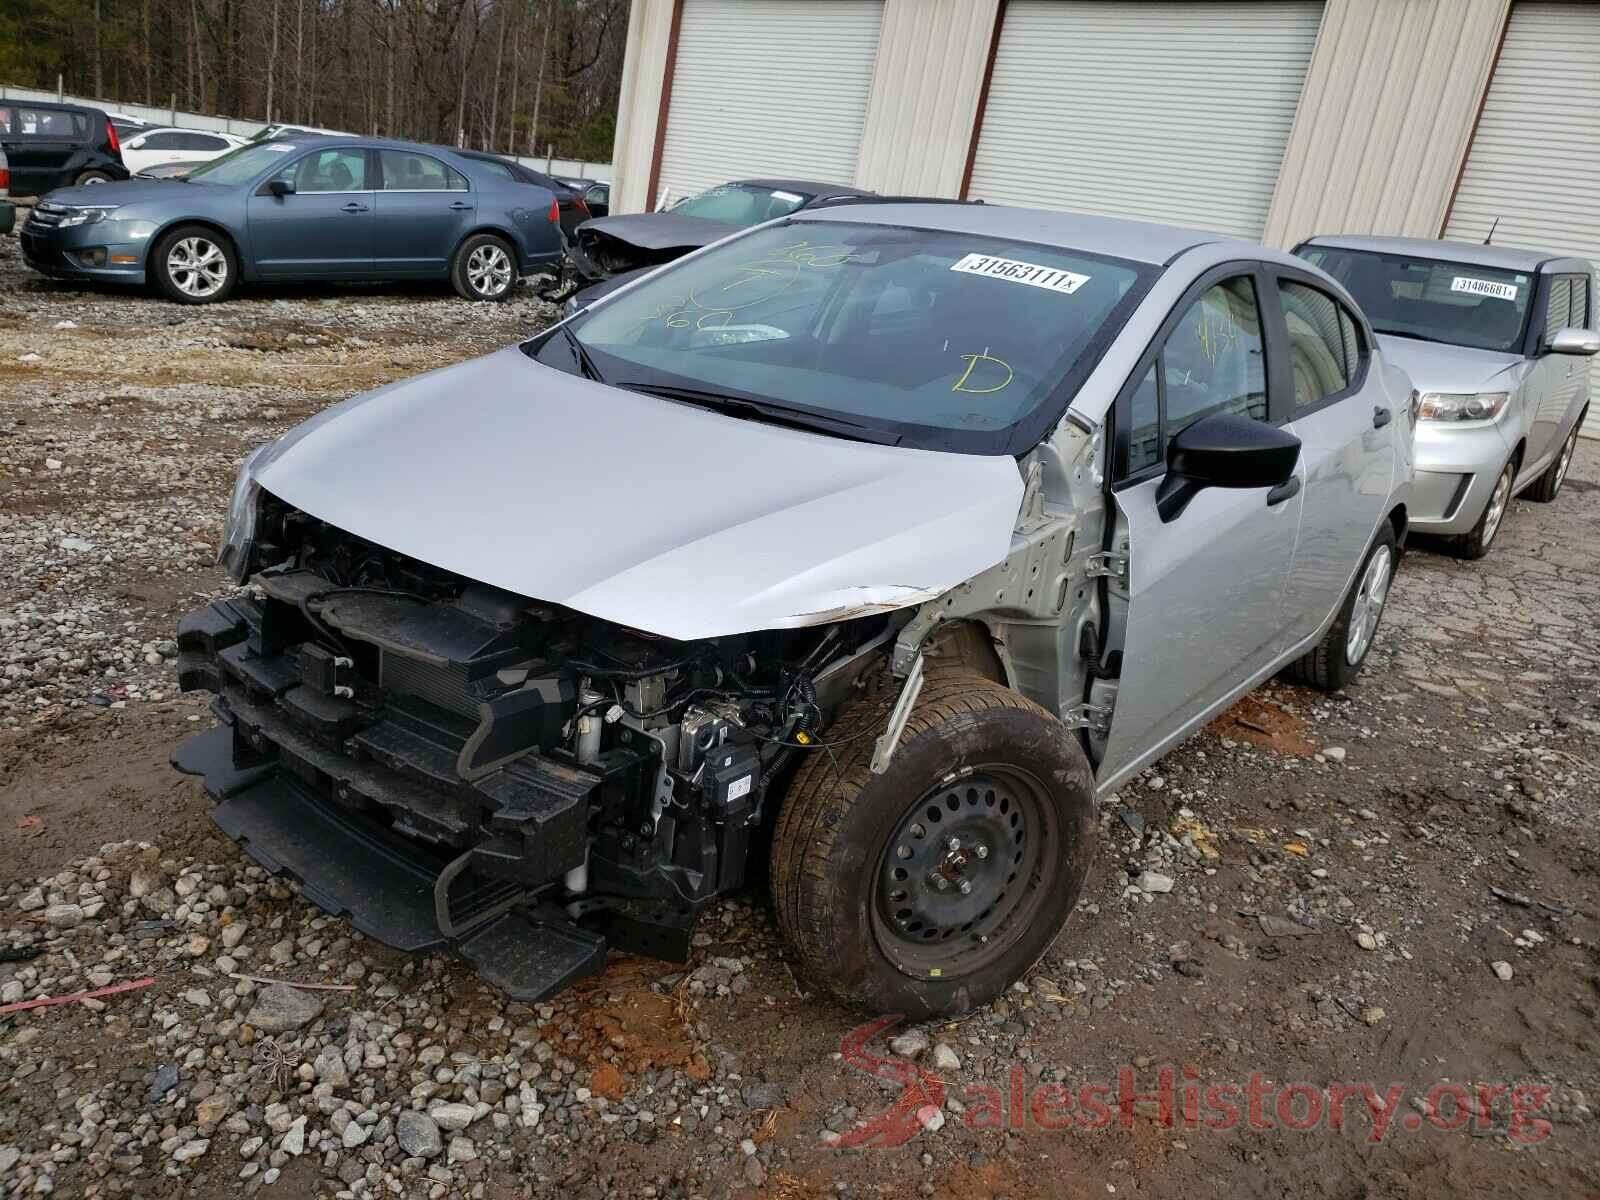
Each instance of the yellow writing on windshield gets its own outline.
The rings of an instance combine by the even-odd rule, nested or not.
[[[952,387],[951,391],[971,394],[991,394],[1005,389],[1013,381],[1014,373],[1010,365],[1003,360],[987,353],[977,354],[963,354],[959,356],[967,365],[960,377]],[[979,363],[992,364],[1004,372],[1004,378],[992,383],[997,374],[993,367],[985,367],[979,370]],[[979,376],[978,383],[987,383],[989,386],[974,386],[972,380],[975,371]]]

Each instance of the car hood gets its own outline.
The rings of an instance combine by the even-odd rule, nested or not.
[[[1515,386],[1515,378],[1502,378],[1525,361],[1523,355],[1428,342],[1389,334],[1379,334],[1378,342],[1388,360],[1407,372],[1418,392],[1466,393]]]
[[[150,199],[170,199],[174,193],[169,181],[132,179],[125,181],[55,189],[41,198],[52,203],[68,205],[129,205]]]
[[[474,580],[639,629],[682,640],[821,623],[926,602],[1006,556],[1024,488],[1015,460],[874,445],[740,419],[607,386],[545,367],[512,348],[377,390],[330,409],[286,435],[257,460],[252,472],[261,486],[284,501],[352,534]]]
[[[594,218],[580,226],[579,233],[602,234],[644,250],[694,249],[706,245],[737,232],[737,227],[725,223],[667,213],[651,213]]]

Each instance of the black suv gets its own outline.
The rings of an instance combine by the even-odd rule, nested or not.
[[[9,160],[12,195],[41,195],[59,187],[126,180],[130,176],[122,160],[118,136],[107,115],[101,110],[74,105],[45,102],[0,100],[0,144]]]

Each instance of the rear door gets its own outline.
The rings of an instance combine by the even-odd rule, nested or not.
[[[1588,360],[1551,353],[1546,347],[1554,334],[1571,323],[1573,279],[1570,275],[1541,275],[1533,320],[1538,339],[1534,350],[1535,361],[1524,382],[1522,402],[1527,410],[1527,446],[1522,465],[1524,477],[1542,468],[1554,451],[1569,402],[1575,392],[1574,367],[1587,371]]]
[[[1365,325],[1313,275],[1279,269],[1273,294],[1279,312],[1268,314],[1269,328],[1279,337],[1292,400],[1291,428],[1302,439],[1301,468],[1306,484],[1298,545],[1284,600],[1292,619],[1288,641],[1297,642],[1314,636],[1340,604],[1384,512],[1396,467],[1395,437],[1408,412],[1396,410],[1371,369],[1371,345]]]
[[[1168,524],[1156,512],[1156,493],[1166,472],[1167,447],[1180,429],[1210,414],[1226,412],[1275,425],[1284,424],[1288,404],[1274,378],[1262,310],[1271,279],[1254,263],[1235,263],[1206,272],[1184,295],[1114,405],[1113,494],[1118,513],[1114,549],[1127,553],[1126,579],[1112,583],[1112,624],[1123,613],[1122,660],[1110,730],[1097,772],[1103,784],[1163,752],[1198,725],[1217,702],[1268,670],[1282,652],[1290,619],[1284,601],[1303,505],[1298,476],[1282,489],[1204,489]]]
[[[379,150],[380,184],[376,192],[375,259],[378,273],[388,276],[444,276],[452,253],[474,221],[475,196],[463,174],[434,156],[411,151]]]
[[[294,182],[295,192],[282,196],[273,195],[264,181],[248,199],[247,218],[252,257],[259,274],[265,278],[310,277],[369,278],[373,272],[374,240],[374,194],[370,184],[371,171],[368,152],[360,147],[338,147],[312,150],[292,160],[272,177]]]
[[[67,109],[18,105],[11,112],[11,131],[6,137],[5,146],[12,174],[12,192],[24,195],[41,195],[57,187],[70,185],[72,181],[63,175],[68,164],[87,138],[88,122],[86,114]]]

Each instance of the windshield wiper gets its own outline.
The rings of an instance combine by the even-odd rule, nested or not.
[[[620,382],[614,386],[700,407],[732,417],[761,420],[769,423],[824,432],[852,439],[884,445],[897,445],[901,436],[882,428],[767,400],[760,400],[713,390],[643,382]]]
[[[1386,328],[1373,325],[1374,332],[1381,334],[1440,344],[1453,345],[1460,345],[1445,338],[1409,331]]]
[[[577,362],[582,375],[596,382],[605,382],[602,376],[585,347],[567,325],[563,324],[560,328]]]

